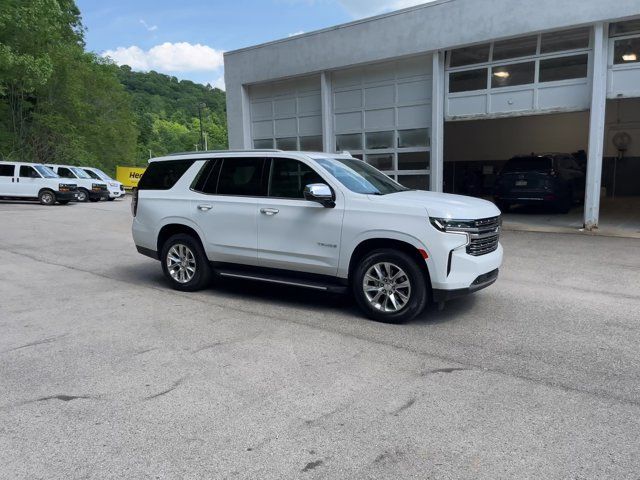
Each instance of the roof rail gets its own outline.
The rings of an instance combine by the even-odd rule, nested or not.
[[[236,149],[232,150],[219,150],[193,151],[177,152],[165,155],[163,155],[164,157],[185,155],[192,154],[198,154],[221,153],[241,153],[245,152],[249,153],[250,152],[282,152],[282,150],[276,149]]]

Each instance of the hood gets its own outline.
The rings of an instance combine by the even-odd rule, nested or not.
[[[421,206],[425,208],[430,217],[447,218],[462,220],[470,220],[488,218],[497,216],[501,214],[500,210],[491,202],[479,198],[457,195],[425,191],[408,191],[380,196],[369,196],[374,201],[381,202],[401,208],[404,206]]]

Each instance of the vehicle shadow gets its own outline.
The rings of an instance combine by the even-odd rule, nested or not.
[[[252,281],[223,278],[216,278],[210,287],[200,293],[218,299],[236,301],[245,301],[255,304],[263,303],[268,306],[293,308],[346,316],[364,320],[364,315],[360,310],[350,292],[343,294],[334,294],[289,286]],[[470,295],[447,302],[443,311],[439,310],[437,303],[429,303],[423,312],[413,320],[398,325],[414,325],[418,324],[433,325],[455,322],[474,307],[477,300],[476,295]],[[153,288],[167,289],[173,291],[167,283],[159,264],[142,262],[138,264],[118,268],[118,276],[127,281]]]

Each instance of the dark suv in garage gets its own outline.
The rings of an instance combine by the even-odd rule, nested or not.
[[[511,206],[516,204],[529,205],[547,205],[560,213],[566,213],[570,210],[573,203],[584,199],[585,183],[585,173],[571,154],[554,153],[552,154],[536,154],[516,156],[509,160],[502,169],[496,181],[494,195],[496,205],[504,212],[508,211]]]

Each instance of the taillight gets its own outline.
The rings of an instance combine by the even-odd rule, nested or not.
[[[131,207],[132,215],[135,217],[137,213],[138,201],[138,188],[134,187],[132,190],[132,196]]]

